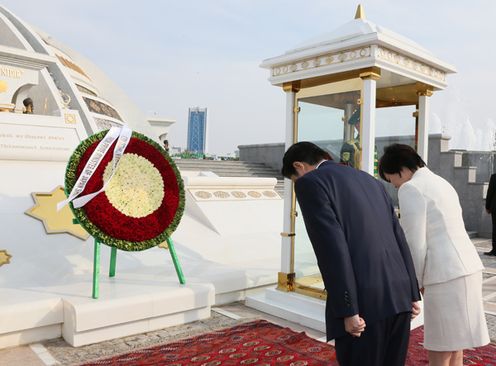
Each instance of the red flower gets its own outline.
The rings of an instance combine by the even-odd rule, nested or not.
[[[125,154],[136,154],[146,159],[157,169],[161,176],[164,188],[164,195],[160,206],[153,212],[146,216],[137,218],[128,216],[112,205],[103,191],[84,206],[78,209],[73,209],[81,223],[89,233],[104,243],[125,250],[142,250],[158,244],[164,241],[166,236],[170,236],[178,224],[184,208],[184,194],[182,181],[175,165],[165,151],[153,141],[133,131],[133,135],[125,151]],[[71,158],[68,167],[68,173],[74,168],[75,174],[66,174],[66,189],[69,193],[100,140],[105,136],[106,131],[102,131],[90,140],[83,141]],[[103,186],[103,176],[105,168],[112,159],[113,153],[113,145],[104,157],[80,196],[97,191]]]

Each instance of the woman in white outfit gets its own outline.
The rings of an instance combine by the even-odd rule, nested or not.
[[[430,171],[415,150],[407,145],[394,144],[385,148],[385,152],[379,163],[379,172],[382,178],[395,186],[398,190],[400,213],[400,221],[410,248],[414,263],[419,287],[424,297],[424,347],[428,350],[430,366],[463,366],[463,349],[482,346],[490,342],[484,313],[482,295],[482,275],[483,265],[466,231],[462,216],[462,211],[456,191],[446,180]]]

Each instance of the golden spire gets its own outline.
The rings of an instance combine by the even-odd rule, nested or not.
[[[365,13],[362,5],[360,4],[359,4],[356,11],[355,18],[356,19],[360,19],[365,20]]]

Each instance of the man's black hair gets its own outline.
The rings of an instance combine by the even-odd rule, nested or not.
[[[281,171],[283,176],[289,179],[297,173],[293,165],[294,162],[304,162],[311,165],[314,165],[318,163],[323,159],[332,160],[330,154],[318,146],[310,142],[299,142],[294,144],[288,149],[284,155],[283,160],[283,166]]]
[[[418,154],[411,146],[402,144],[393,144],[384,148],[384,154],[380,159],[378,167],[381,178],[388,181],[384,174],[392,174],[401,173],[402,168],[406,168],[414,172],[419,168],[427,166],[426,164]]]

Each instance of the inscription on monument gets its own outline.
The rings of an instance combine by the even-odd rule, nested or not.
[[[23,125],[0,124],[0,159],[15,160],[34,160],[57,161],[67,161],[73,150],[79,144],[79,139],[75,130],[53,127],[46,127]]]
[[[0,64],[0,104],[11,105],[11,104],[17,91],[24,86],[29,85],[38,85],[39,81],[39,71],[27,68],[15,67],[3,64]]]
[[[20,79],[22,75],[22,70],[5,66],[0,66],[0,77],[7,77],[15,79]]]

